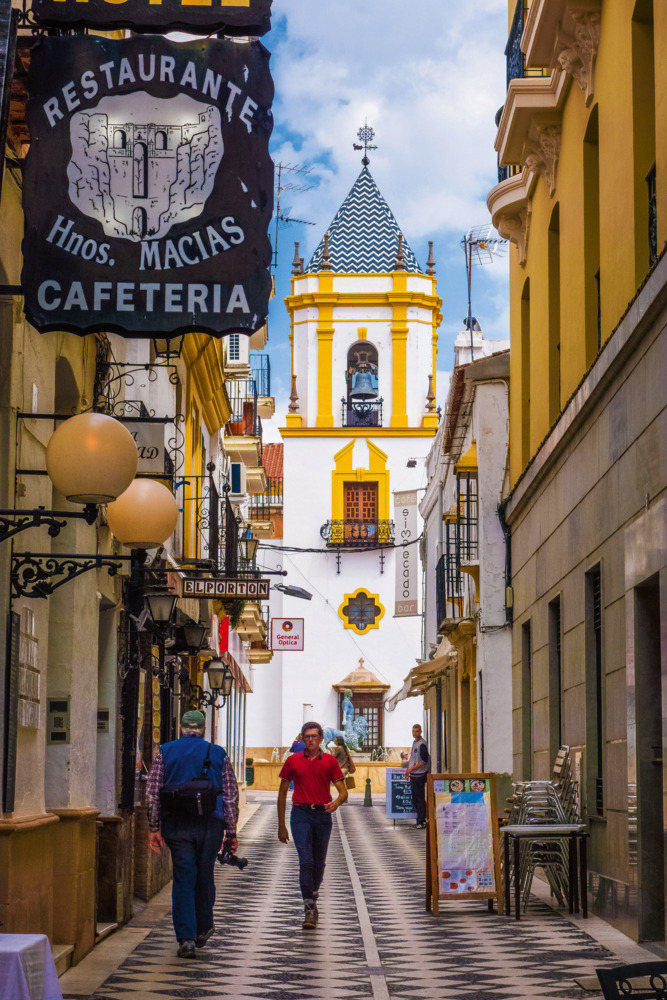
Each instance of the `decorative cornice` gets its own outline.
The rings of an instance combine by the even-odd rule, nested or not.
[[[553,61],[574,78],[584,92],[586,107],[592,102],[595,86],[595,68],[600,39],[600,30],[601,16],[598,2],[593,9],[580,9],[578,5],[568,4],[566,9],[574,27],[573,33],[568,33],[560,27],[556,37]]]
[[[520,266],[525,266],[532,210],[531,194],[537,177],[530,169],[526,168],[521,172],[495,186],[487,196],[487,205],[492,217],[493,224],[501,236],[514,244],[518,251]]]
[[[531,128],[523,149],[522,160],[525,166],[543,178],[548,186],[550,195],[553,195],[556,187],[556,180],[557,168],[561,144],[561,129],[559,124],[550,124],[536,119]]]

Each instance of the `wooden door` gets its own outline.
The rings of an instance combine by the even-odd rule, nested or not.
[[[344,483],[344,506],[345,536],[346,540],[362,541],[367,540],[374,543],[377,539],[378,503],[378,482]]]

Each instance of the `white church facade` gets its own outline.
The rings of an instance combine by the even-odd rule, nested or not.
[[[341,728],[345,680],[363,667],[352,698],[356,714],[368,717],[367,751],[410,745],[412,723],[422,721],[422,702],[401,703],[391,714],[384,709],[387,699],[401,687],[407,670],[419,660],[422,652],[421,577],[416,569],[410,582],[411,601],[402,603],[401,574],[414,550],[416,565],[421,523],[415,520],[408,550],[402,547],[404,528],[394,511],[398,493],[402,504],[412,494],[415,505],[423,494],[423,460],[437,431],[439,417],[434,408],[436,354],[441,311],[432,259],[422,269],[365,164],[362,171],[307,266],[295,255],[291,295],[285,300],[291,321],[292,401],[281,432],[284,444],[282,565],[288,572],[287,583],[313,594],[308,602],[286,594],[271,599],[271,616],[304,618],[304,651],[275,652],[272,663],[255,667],[254,694],[248,703],[248,747],[257,749],[289,746],[307,716],[334,728]]]

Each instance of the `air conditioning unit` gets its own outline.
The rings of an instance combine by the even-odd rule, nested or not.
[[[230,464],[231,477],[231,495],[238,495],[246,493],[246,471],[244,463],[234,462]]]
[[[231,370],[241,369],[245,370],[249,369],[249,337],[244,334],[231,334],[226,339],[226,367]]]

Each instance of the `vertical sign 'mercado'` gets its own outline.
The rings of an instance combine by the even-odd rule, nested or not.
[[[118,41],[92,36],[45,38],[33,49],[29,78],[28,123],[32,140],[25,170],[23,200],[26,219],[22,280],[27,318],[41,331],[66,330],[81,334],[106,330],[130,336],[174,335],[196,330],[218,336],[233,332],[252,333],[264,324],[269,305],[271,250],[267,233],[273,205],[273,166],[268,154],[273,91],[268,52],[260,42],[200,41],[176,44],[153,34]]]

